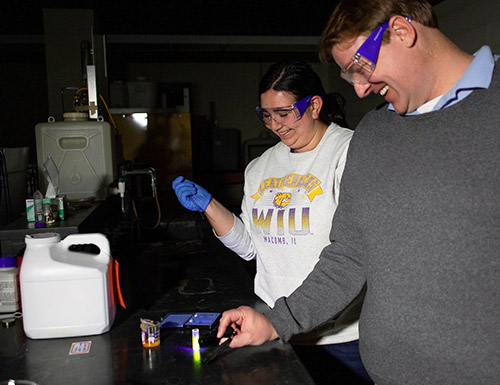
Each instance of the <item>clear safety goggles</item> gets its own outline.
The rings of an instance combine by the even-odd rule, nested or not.
[[[272,126],[272,119],[279,124],[284,125],[289,125],[299,120],[302,116],[308,107],[313,96],[314,95],[309,95],[288,107],[280,107],[267,109],[260,106],[260,105],[256,107],[256,113],[266,126]]]
[[[360,47],[347,66],[341,69],[341,77],[351,84],[364,84],[368,83],[370,78],[374,72],[382,42],[383,34],[388,27],[389,22],[386,22],[372,32]],[[411,23],[411,18],[407,17],[405,18]]]
[[[385,22],[370,35],[360,47],[351,60],[348,65],[341,70],[341,77],[351,84],[363,84],[368,83],[371,76],[375,68],[375,65],[377,60],[381,45],[383,33],[388,27],[389,23]]]

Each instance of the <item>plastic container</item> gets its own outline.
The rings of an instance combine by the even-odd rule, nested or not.
[[[155,347],[160,345],[160,322],[147,319],[141,319],[140,327],[141,331],[141,338],[142,344],[144,348],[150,348]]]
[[[109,87],[110,95],[110,107],[115,108],[127,108],[129,104],[128,101],[128,88],[126,83],[122,81],[116,81],[111,83]]]
[[[19,298],[19,277],[17,261],[17,257],[10,255],[0,256],[0,312],[14,312],[20,309]]]
[[[52,157],[59,171],[59,178],[58,195],[66,195],[67,200],[75,200],[93,198],[100,200],[104,200],[109,196],[108,187],[115,179],[115,157],[114,138],[110,125],[106,122],[84,120],[80,118],[69,119],[62,122],[55,122],[39,123],[35,127],[39,181],[42,193],[47,189],[47,183],[43,166],[48,156]]]
[[[21,297],[23,312],[23,322],[25,334],[32,339],[69,337],[102,334],[109,330],[115,319],[116,307],[109,242],[104,235],[95,233],[91,234],[70,234],[62,241],[58,233],[37,233],[25,236],[26,247],[20,274]],[[81,252],[90,245],[96,245],[100,253]],[[81,251],[71,251],[76,249]]]
[[[138,79],[137,81],[127,82],[128,94],[128,100],[130,108],[156,108],[158,105],[158,92],[156,83],[150,82],[144,80]]]

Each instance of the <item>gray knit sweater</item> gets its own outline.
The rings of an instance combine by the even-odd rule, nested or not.
[[[360,320],[360,341],[362,358],[369,373],[378,385],[447,384],[459,385],[500,384],[500,68],[497,64],[489,90],[476,90],[461,102],[442,110],[415,116],[401,116],[384,108],[368,114],[357,128],[351,143],[341,187],[340,202],[334,218],[331,236],[333,243],[325,248],[316,267],[303,284],[288,299],[280,298],[268,316],[282,339],[287,340],[293,335],[323,322],[342,309],[367,283],[367,292]]]

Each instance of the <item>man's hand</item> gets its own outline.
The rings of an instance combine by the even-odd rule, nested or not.
[[[217,336],[217,338],[221,338],[229,325],[234,329],[236,333],[233,337],[229,346],[233,348],[249,345],[260,345],[264,343],[278,338],[278,335],[269,320],[261,313],[247,306],[242,306],[224,312],[220,320]]]

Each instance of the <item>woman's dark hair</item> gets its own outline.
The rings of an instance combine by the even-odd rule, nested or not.
[[[324,109],[326,113],[328,122],[333,122],[343,127],[349,128],[345,115],[345,106],[346,100],[340,93],[332,92],[323,97],[323,106],[322,110]]]
[[[338,116],[339,111],[343,114],[343,109],[339,108],[338,102],[334,99],[330,102],[323,87],[322,82],[319,76],[311,67],[308,63],[300,61],[282,61],[274,64],[269,68],[260,81],[258,91],[258,98],[260,101],[260,96],[264,93],[270,90],[289,92],[295,96],[295,101],[300,100],[309,95],[317,95],[322,97],[323,101],[323,106],[320,112],[320,120],[327,124],[337,121],[332,120],[332,116]]]

